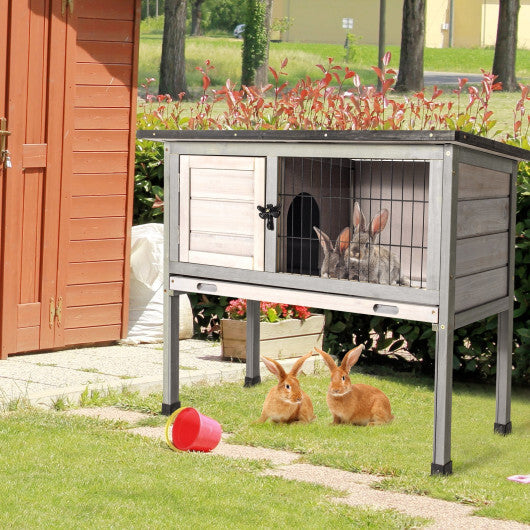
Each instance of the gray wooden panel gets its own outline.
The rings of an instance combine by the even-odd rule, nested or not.
[[[277,157],[268,157],[266,162],[265,199],[265,203],[274,205],[278,204],[278,167],[279,161]],[[270,272],[276,272],[277,268],[277,245],[278,223],[279,219],[274,220],[274,230],[265,230],[265,271]]]
[[[505,297],[498,300],[493,301],[477,307],[455,314],[455,329],[466,326],[470,324],[484,319],[490,316],[501,313],[507,310],[511,305],[509,297]]]
[[[179,217],[180,213],[179,204],[179,157],[174,155],[169,155],[169,148],[166,144],[164,158],[164,195],[166,203],[170,204],[170,208],[166,207],[164,214],[165,224],[165,242],[167,246],[166,252],[170,261],[175,261],[179,259]]]
[[[458,201],[457,234],[457,238],[461,238],[505,231],[509,228],[510,201],[508,197],[504,198],[479,200]]]
[[[303,290],[310,292],[333,293],[352,296],[358,296],[396,302],[402,302],[427,305],[438,305],[439,292],[435,291],[404,286],[393,286],[346,280],[326,279],[313,276],[279,273],[262,272],[253,270],[235,270],[231,268],[191,263],[170,262],[169,267],[170,274],[172,274],[217,280],[245,282],[254,285],[263,285],[277,288],[280,293],[283,288]]]
[[[511,176],[510,173],[496,171],[488,168],[480,167],[468,164],[458,163],[458,195],[459,199],[487,198],[498,197],[509,197],[511,184],[510,180]]]
[[[172,153],[177,153],[189,155],[228,156],[281,156],[357,158],[422,160],[443,158],[443,146],[431,145],[387,144],[361,143],[355,144],[296,142],[254,142],[250,141],[234,142],[213,141],[211,142],[168,142]]]
[[[442,206],[443,174],[444,161],[437,160],[430,162],[428,207],[429,211],[428,220],[427,251],[427,281],[426,285],[428,290],[437,290],[439,285],[440,269],[441,229]]]
[[[386,300],[369,299],[357,297],[302,291],[287,288],[279,289],[258,285],[243,284],[238,282],[224,282],[177,276],[170,276],[170,288],[181,291],[251,299],[268,300],[295,305],[305,305],[310,307],[346,311],[364,314],[386,316],[434,323],[438,322],[438,311],[436,307],[398,302],[390,303]]]
[[[456,253],[456,276],[458,277],[475,273],[490,269],[501,267],[508,263],[509,241],[509,232],[493,234],[457,240]]]
[[[500,154],[482,151],[477,149],[460,146],[455,146],[454,149],[459,162],[493,170],[503,172],[510,173],[513,162],[513,160]]]
[[[458,278],[455,283],[455,311],[460,312],[507,296],[508,292],[508,267],[503,267],[487,271],[473,275]]]

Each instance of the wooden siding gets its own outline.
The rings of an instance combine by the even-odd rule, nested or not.
[[[65,297],[64,338],[66,344],[70,344],[117,340],[127,333],[128,293],[128,264],[130,228],[132,209],[132,170],[134,162],[134,135],[130,132],[135,120],[136,90],[137,79],[134,69],[137,52],[138,26],[138,2],[131,0],[76,2],[77,35],[73,76],[74,96],[72,144],[72,173]]]
[[[509,218],[510,212],[510,175],[511,174],[465,163],[458,163],[458,197],[455,298],[455,311],[460,312],[505,297],[508,293]]]

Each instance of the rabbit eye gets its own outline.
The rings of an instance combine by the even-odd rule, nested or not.
[[[345,381],[345,376],[343,375],[342,377],[342,381]]]
[[[285,387],[287,390],[291,390],[289,389],[291,388],[289,384],[286,384]]]

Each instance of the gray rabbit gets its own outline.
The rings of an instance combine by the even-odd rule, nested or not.
[[[357,202],[354,205],[353,220],[354,231],[350,246],[347,252],[349,268],[348,277],[352,279],[382,284],[391,284],[410,285],[408,279],[401,277],[400,264],[398,257],[386,248],[374,243],[376,236],[385,228],[390,214],[387,209],[381,210],[372,220],[369,227],[367,227],[366,219]]]
[[[326,278],[331,278],[344,279],[348,278],[348,260],[347,253],[349,249],[351,232],[349,227],[342,230],[337,239],[334,246],[330,237],[314,225],[313,228],[319,239],[323,252],[323,259],[320,270],[321,277]]]

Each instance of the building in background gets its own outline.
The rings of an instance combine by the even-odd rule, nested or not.
[[[288,29],[275,37],[288,42],[317,42],[337,44],[344,43],[348,31],[361,38],[360,44],[378,44],[379,1],[374,0],[275,0],[273,6],[273,19],[288,17],[293,24]],[[495,45],[499,5],[499,0],[428,0],[426,8],[426,47],[435,48],[458,47],[483,47]],[[400,45],[403,0],[388,0],[386,4],[386,45]],[[530,25],[530,0],[520,0],[521,5],[519,15],[518,48],[530,49],[530,33],[526,30]],[[343,29],[343,18],[353,18],[353,30]]]

